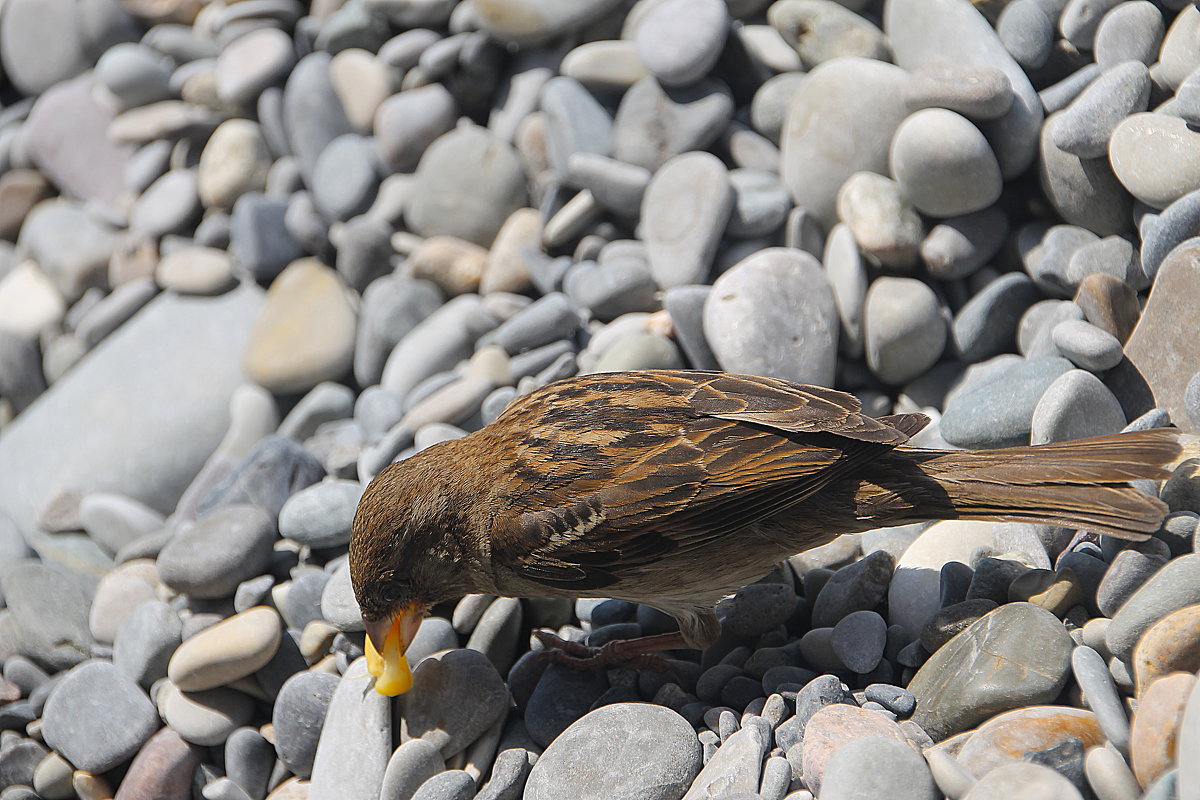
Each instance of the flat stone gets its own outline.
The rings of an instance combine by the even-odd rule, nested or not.
[[[575,47],[564,56],[559,66],[560,73],[579,82],[593,91],[600,93],[610,91],[623,92],[635,83],[650,74],[637,55],[635,42],[626,40],[602,40],[585,42]]]
[[[196,745],[207,746],[222,745],[233,731],[249,722],[254,712],[254,698],[230,688],[220,688],[202,692],[184,693],[167,680],[157,691],[156,698],[159,716],[184,739]]]
[[[471,650],[450,650],[424,659],[414,671],[414,685],[412,693],[406,699],[405,714],[401,723],[402,741],[421,738],[437,746],[445,758],[460,752],[491,727],[509,705],[509,694],[494,666],[484,654]]]
[[[1030,358],[987,376],[957,393],[947,402],[941,425],[942,436],[950,443],[969,448],[1014,446],[1028,444],[1034,409],[1050,384],[1073,367],[1071,363],[1062,357]],[[1002,384],[1005,388],[1004,393],[997,390]]]
[[[883,658],[886,639],[887,622],[875,611],[864,610],[851,613],[837,623],[833,630],[831,642],[834,653],[843,664],[854,673],[865,674],[875,669]]]
[[[89,615],[89,626],[93,636],[98,642],[112,643],[122,623],[143,602],[156,599],[158,591],[163,588],[154,563],[148,559],[136,559],[121,564],[101,578],[95,590]]]
[[[804,728],[804,736],[801,742],[805,782],[809,787],[820,792],[824,781],[824,776],[834,754],[853,741],[874,737],[882,737],[909,746],[899,726],[885,713],[843,704],[835,704],[826,706],[814,714]]]
[[[728,371],[772,376],[803,383],[829,385],[833,379],[839,322],[832,293],[817,260],[803,251],[787,248],[769,248],[745,259],[721,275],[715,282],[704,311],[704,330],[706,338],[722,368]]]
[[[255,103],[264,90],[283,82],[296,62],[296,52],[290,37],[283,30],[268,26],[249,31],[227,43],[217,56],[216,69],[216,90],[219,98],[236,106],[249,106]]]
[[[963,796],[963,800],[999,800],[1017,793],[1030,800],[1081,800],[1082,795],[1070,781],[1049,767],[1028,763],[1015,763],[1002,766],[988,773]]]
[[[1101,236],[1123,233],[1130,228],[1133,200],[1129,193],[1118,179],[1108,158],[1082,159],[1057,147],[1052,136],[1059,112],[1050,116],[1042,127],[1040,142],[1040,177],[1042,187],[1048,199],[1066,222],[1084,227]]]
[[[33,208],[23,223],[17,246],[38,264],[41,270],[55,285],[68,303],[78,300],[88,288],[106,283],[108,263],[116,246],[115,229],[77,202],[59,198],[44,201]]]
[[[1187,673],[1174,673],[1162,676],[1139,687],[1139,703],[1132,719],[1130,758],[1133,771],[1140,784],[1148,786],[1174,766],[1177,749],[1179,727],[1192,689],[1196,682],[1195,676]]]
[[[421,156],[433,141],[453,128],[458,109],[453,96],[440,82],[394,94],[379,105],[374,118],[375,143],[384,164],[390,170],[410,170],[418,164]]]
[[[79,769],[103,772],[129,761],[160,725],[153,705],[143,691],[131,680],[110,663],[101,661],[87,661],[69,672],[49,695],[42,718],[42,733],[46,742]],[[80,713],[81,709],[105,709],[103,714]]]
[[[883,33],[871,22],[839,3],[815,2],[811,0],[786,0],[769,8],[767,20],[799,54],[803,65],[810,70],[818,65],[837,58],[856,57],[883,60],[889,57],[889,49]]]
[[[279,759],[289,771],[301,778],[308,779],[311,775],[318,743],[329,705],[340,683],[339,676],[313,670],[297,673],[285,682],[276,699],[271,720],[274,728],[276,753]]]
[[[717,80],[704,80],[685,88],[667,89],[651,76],[634,83],[622,96],[614,121],[613,155],[616,160],[654,171],[674,156],[704,149],[714,142],[731,120],[735,104],[728,87]]]
[[[994,119],[1007,113],[1012,106],[1014,94],[1009,78],[1003,70],[984,64],[970,64],[949,60],[932,60],[922,64],[911,71],[912,79],[903,92],[908,109],[914,111],[926,108],[945,108],[972,119]]]
[[[827,800],[851,800],[851,798],[887,796],[909,800],[933,800],[942,796],[934,782],[929,766],[911,746],[886,737],[868,737],[851,740],[837,750],[826,765],[821,782],[821,797]]]
[[[837,192],[845,181],[855,172],[868,171],[883,174],[888,172],[888,151],[894,132],[909,112],[903,101],[903,87],[907,84],[908,74],[895,66],[876,60],[852,58],[834,60],[817,67],[795,91],[780,143],[782,158],[782,176],[797,206],[807,209],[828,229],[834,224]],[[830,118],[841,121],[836,127],[826,124]]]
[[[292,495],[280,509],[279,522],[280,535],[310,546],[322,548],[343,545],[349,542],[351,523],[364,487],[356,481],[332,480],[315,484]]]
[[[976,777],[982,777],[997,766],[1025,761],[1028,753],[1046,751],[1060,746],[1077,738],[1085,748],[1104,743],[1104,735],[1096,721],[1095,715],[1090,711],[1062,706],[1042,705],[1008,711],[996,716],[966,735],[966,741],[962,742],[957,757],[960,764]],[[949,747],[949,743],[937,747]]]
[[[1057,147],[1081,158],[1100,158],[1108,155],[1110,138],[1118,125],[1133,113],[1145,111],[1149,101],[1151,84],[1149,72],[1145,65],[1136,61],[1128,61],[1106,71],[1094,81],[1061,113],[1057,115],[1051,135]]]
[[[88,599],[67,573],[39,563],[26,561],[12,566],[4,571],[4,592],[9,611],[7,628],[13,641],[8,646],[44,667],[56,671],[72,667],[87,658],[92,642],[88,620]]]
[[[81,500],[79,508],[80,519],[89,536],[107,550],[114,553],[131,542],[145,535],[162,529],[165,519],[161,513],[135,500],[115,493],[98,492],[87,495]]]
[[[228,618],[188,638],[175,652],[168,665],[168,677],[183,691],[203,691],[232,683],[240,678],[250,675],[268,663],[278,649],[282,632],[279,615],[270,607],[258,606]]]
[[[936,741],[971,727],[999,710],[1048,702],[1056,698],[1067,680],[1073,643],[1053,614],[1030,604],[1010,603],[997,609],[981,619],[941,648],[923,665],[908,687],[917,699],[917,709],[913,717]],[[990,676],[986,684],[977,679],[982,673]]]
[[[264,573],[270,561],[275,530],[272,519],[260,509],[248,505],[234,504],[213,512],[200,521],[180,528],[162,550],[157,561],[159,575],[166,585],[195,597],[208,598],[231,597],[240,582]]]
[[[1130,742],[1130,723],[1113,677],[1103,656],[1090,647],[1080,646],[1072,651],[1072,668],[1077,682],[1096,718],[1097,723],[1112,746],[1123,753],[1128,751]]]
[[[638,24],[634,40],[637,54],[644,65],[665,87],[690,86],[706,75],[717,62],[729,30],[729,13],[724,3],[711,0],[692,2],[685,0],[667,0],[648,11]]]
[[[1055,24],[1035,0],[1020,0],[1004,8],[997,22],[997,33],[1007,50],[1019,64],[1029,69],[1036,69],[1044,65],[1051,53],[1056,37]]]
[[[1132,665],[1139,693],[1163,676],[1179,671],[1193,673],[1200,669],[1200,660],[1195,645],[1200,634],[1200,605],[1191,605],[1169,613],[1153,625],[1142,635],[1134,649]],[[1197,664],[1196,668],[1191,668],[1193,663]]]
[[[181,738],[178,733],[168,727],[164,727],[148,739],[134,758],[120,784],[115,795],[119,800],[150,800],[155,797],[164,800],[188,800],[191,796],[192,777],[201,760],[201,751]]]
[[[732,796],[754,791],[760,784],[763,757],[769,745],[766,738],[769,733],[758,726],[748,726],[736,731],[727,737],[692,782],[690,787],[683,796],[683,800],[703,800],[707,797],[728,793]]]
[[[734,194],[727,171],[716,157],[706,153],[690,153],[672,158],[657,171],[647,187],[642,206],[642,228],[652,274],[661,288],[706,282],[719,241],[733,207]]]
[[[387,763],[391,750],[391,703],[389,698],[371,689],[364,658],[359,658],[350,665],[329,702],[313,764],[309,796],[315,799],[344,797],[348,791],[357,796],[378,796],[382,786]]]
[[[903,269],[911,267],[916,263],[918,248],[924,234],[924,226],[916,209],[897,183],[889,178],[869,172],[860,172],[850,176],[838,191],[836,208],[839,218],[848,225],[857,244],[871,262],[882,266]]]
[[[745,638],[754,638],[786,622],[793,614],[796,604],[796,596],[790,587],[782,584],[760,583],[747,586],[740,590],[731,598],[722,602],[718,608],[723,631]]]
[[[1127,363],[1123,362],[1106,376],[1106,382],[1120,400],[1128,418],[1133,418],[1154,407],[1167,408],[1173,422],[1187,432],[1200,432],[1200,428],[1187,415],[1184,395],[1189,378],[1200,370],[1200,356],[1182,344],[1200,335],[1188,310],[1193,304],[1197,276],[1200,272],[1200,251],[1193,247],[1183,247],[1163,261],[1155,282],[1155,289],[1125,347]]]
[[[1012,350],[1015,343],[1018,322],[1026,310],[1042,296],[1028,276],[1018,272],[1001,275],[986,285],[961,307],[955,316],[952,330],[954,343],[961,358],[968,362],[977,362]]]
[[[197,173],[197,188],[200,200],[205,207],[232,208],[238,198],[247,193],[265,191],[272,159],[268,144],[260,126],[250,120],[231,119],[223,122],[216,128],[201,152]]]
[[[1107,152],[1115,174],[1125,188],[1138,199],[1156,209],[1163,209],[1193,189],[1200,178],[1200,159],[1196,156],[1200,133],[1191,129],[1183,119],[1165,114],[1150,112],[1132,114],[1115,126],[1109,139]]]
[[[178,614],[165,603],[155,600],[140,604],[123,620],[113,640],[113,665],[146,690],[158,679],[166,676],[168,660],[181,642],[182,624]]]
[[[247,344],[244,363],[249,376],[265,388],[282,394],[306,391],[322,381],[336,379],[350,370],[355,337],[356,315],[348,300],[346,287],[337,273],[310,258],[292,264],[277,277],[268,290],[261,314]]]
[[[288,265],[305,255],[304,247],[289,228],[287,218],[289,203],[284,199],[265,196],[256,192],[248,192],[241,195],[235,203],[231,214],[229,252],[237,263],[255,277],[262,280],[274,278]]]
[[[565,0],[518,0],[514,4],[485,0],[475,11],[476,18],[483,29],[501,41],[524,45],[536,44],[581,27],[603,17],[616,7],[618,0]]]
[[[812,602],[812,620],[815,627],[835,626],[841,619],[854,612],[875,608],[886,594],[896,562],[886,551],[876,551],[857,561],[841,568],[826,582]]]
[[[641,703],[620,703],[599,708],[577,721],[556,738],[537,760],[525,786],[525,796],[533,800],[545,800],[566,795],[584,800],[624,796],[635,796],[658,800],[680,797],[701,770],[701,747],[684,719],[669,709]]]
[[[135,203],[130,213],[129,224],[131,233],[137,236],[156,238],[169,234],[177,234],[191,232],[199,220],[201,212],[200,199],[198,194],[196,169],[171,169],[154,181],[142,194]]]
[[[292,153],[299,158],[305,176],[311,176],[318,158],[327,145],[340,135],[352,132],[352,127],[338,98],[330,77],[331,54],[319,51],[307,54],[297,62],[288,76],[282,99],[282,118]]]
[[[406,219],[416,232],[424,236],[440,234],[452,235],[488,247],[505,220],[516,210],[526,205],[525,177],[517,154],[508,144],[498,139],[483,128],[468,126],[451,131],[436,139],[425,151],[416,170],[416,177],[406,210]]]
[[[384,778],[381,796],[387,798],[405,798],[414,796],[416,791],[427,781],[445,771],[445,762],[437,747],[422,739],[414,739],[398,747],[389,759]]]
[[[542,672],[524,707],[526,725],[533,740],[545,748],[572,724],[585,715],[596,701],[611,687],[606,675],[573,670],[559,665],[551,665]]]
[[[230,289],[235,284],[231,259],[225,251],[209,247],[186,247],[164,255],[160,260],[155,272],[155,281],[165,289],[173,290],[182,294],[205,295],[218,295]]]

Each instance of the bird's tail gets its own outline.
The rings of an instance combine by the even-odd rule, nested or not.
[[[1129,480],[1162,480],[1170,476],[1171,469],[1198,447],[1196,441],[1184,442],[1178,430],[1169,428],[1125,433],[1047,445],[978,451],[896,450],[919,461],[921,471],[932,480],[948,505],[946,517],[973,520],[1041,523],[1108,534],[1129,539],[1143,539],[1159,529],[1168,509],[1163,502],[1129,485]]]

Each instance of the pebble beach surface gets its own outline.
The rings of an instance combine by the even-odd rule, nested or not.
[[[923,411],[933,419],[917,445],[971,448],[1035,444],[1170,424],[1200,432],[1200,9],[1180,0],[4,0],[0,19],[0,800],[718,800],[1012,800],[1200,800],[1200,461],[1184,462],[1164,484],[1142,483],[1172,510],[1157,536],[1137,544],[1049,526],[947,522],[873,531],[800,554],[722,604],[723,636],[708,651],[673,653],[674,673],[564,670],[530,652],[533,628],[594,644],[674,628],[665,614],[618,599],[568,601],[471,596],[433,610],[409,651],[416,685],[394,701],[373,691],[345,555],[353,512],[367,481],[389,463],[487,424],[517,395],[572,374],[641,368],[725,369],[838,387],[856,394],[869,414]]]

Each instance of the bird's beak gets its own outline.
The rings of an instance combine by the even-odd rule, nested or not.
[[[416,603],[410,603],[388,618],[372,621],[364,621],[367,634],[365,647],[368,671],[377,678],[375,686],[377,691],[388,696],[395,696],[404,693],[412,686],[413,678],[405,653],[416,634],[425,613],[425,608]]]

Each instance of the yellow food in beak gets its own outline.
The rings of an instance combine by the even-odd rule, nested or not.
[[[412,673],[405,655],[407,648],[418,630],[424,611],[411,604],[396,614],[388,621],[366,623],[367,632],[365,651],[369,673],[376,677],[375,689],[386,696],[396,696],[409,690],[413,682]],[[377,645],[381,640],[382,648]]]

